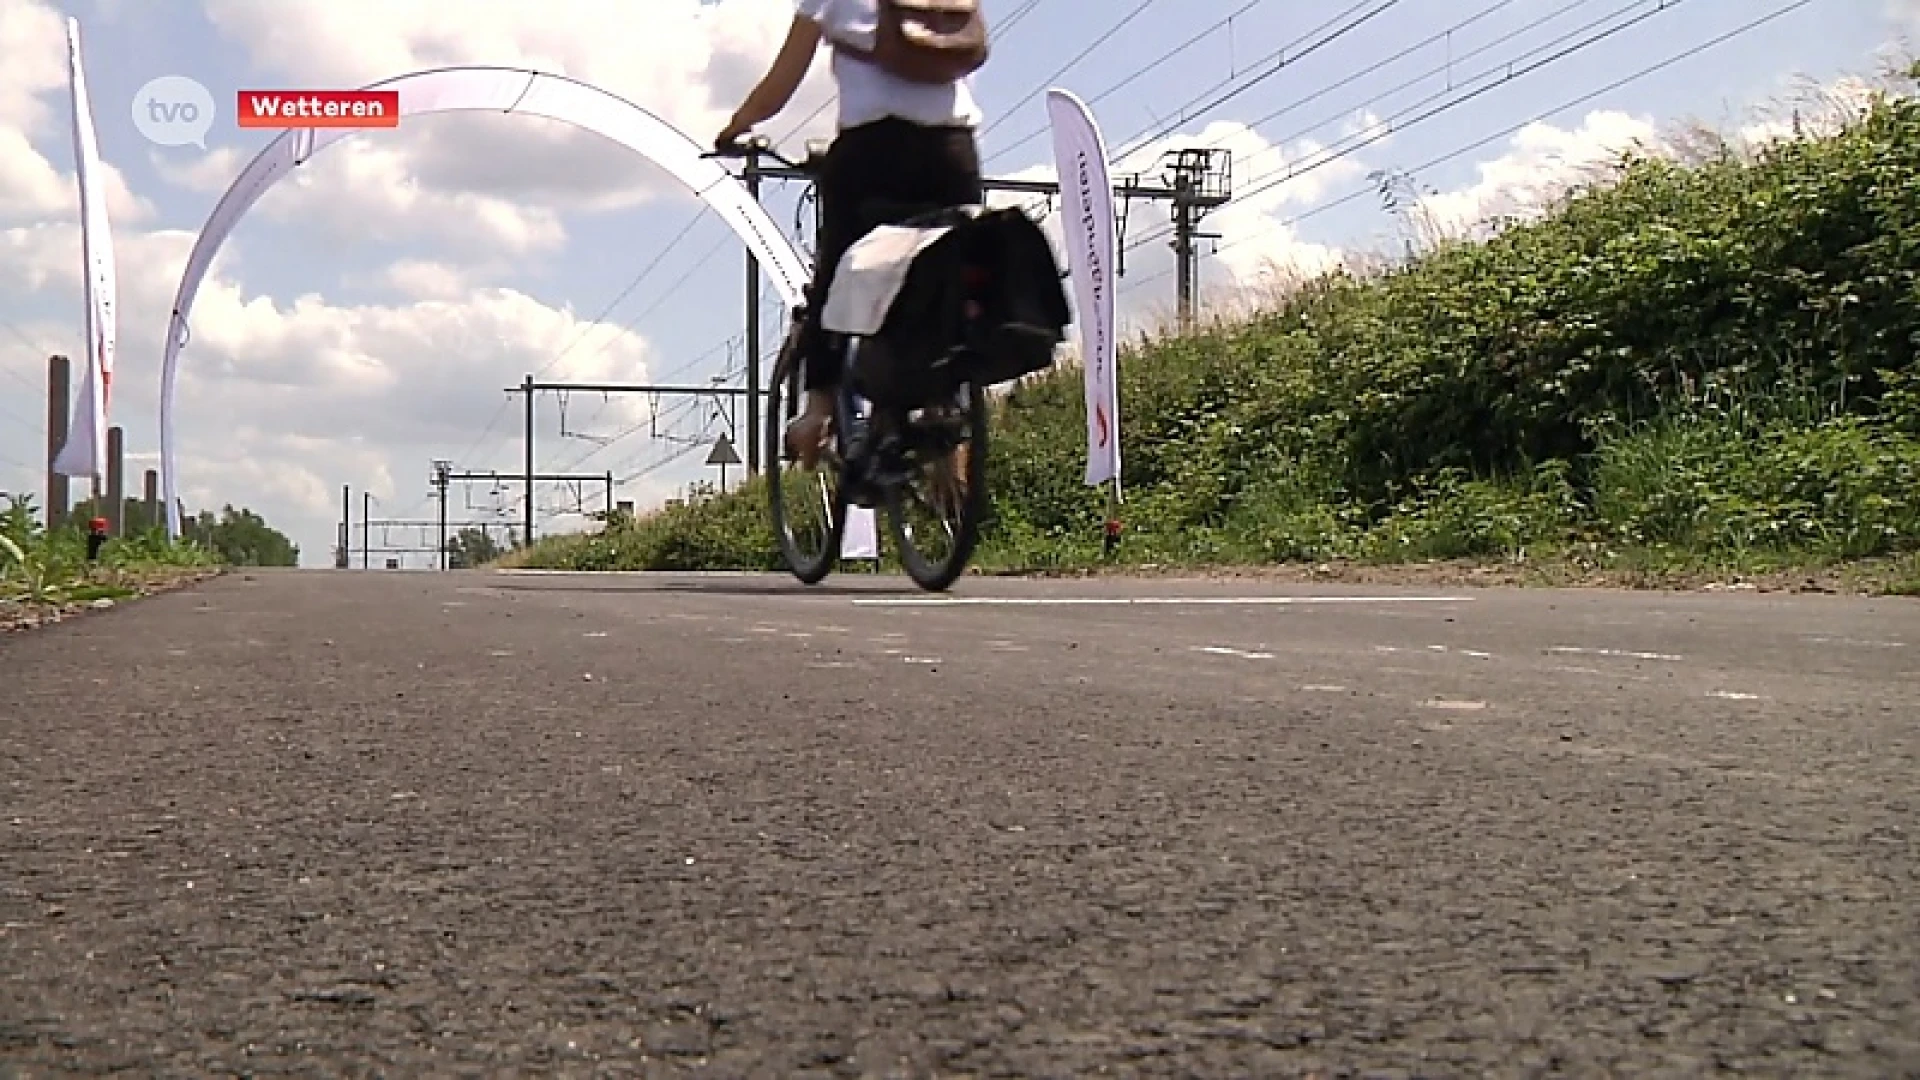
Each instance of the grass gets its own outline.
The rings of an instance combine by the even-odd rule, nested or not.
[[[1748,150],[1693,129],[1684,142],[1626,153],[1528,218],[1459,238],[1422,226],[1416,255],[1299,280],[1189,334],[1156,333],[1128,345],[1121,360],[1127,534],[1115,559],[1102,554],[1103,495],[1082,485],[1084,414],[1078,371],[1064,366],[1018,384],[995,406],[991,474],[995,513],[976,563],[981,572],[1073,573],[1152,568],[1340,568],[1340,573],[1468,564],[1522,579],[1669,582],[1712,576],[1807,577],[1911,595],[1920,586],[1920,104],[1889,89],[1815,133]],[[778,569],[760,483],[611,525],[603,536],[554,538],[512,556],[515,565],[586,569]]]
[[[0,604],[30,609],[54,609],[137,596],[158,585],[218,566],[221,561],[212,553],[193,544],[169,542],[163,528],[107,541],[94,562],[86,559],[86,533],[75,523],[48,532],[41,526],[28,496],[15,496],[0,514]]]

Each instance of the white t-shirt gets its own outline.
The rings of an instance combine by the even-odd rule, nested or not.
[[[921,84],[897,78],[877,66],[858,57],[834,49],[831,68],[839,90],[838,128],[844,130],[893,116],[924,125],[978,127],[984,118],[966,79],[943,86]],[[859,49],[872,49],[878,27],[878,0],[796,0],[797,13],[819,25],[826,39],[840,41]]]

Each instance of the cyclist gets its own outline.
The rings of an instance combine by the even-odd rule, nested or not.
[[[868,56],[876,46],[883,0],[796,0],[796,12],[774,61],[714,141],[722,149],[782,111],[800,86],[823,40],[832,48],[832,72],[838,91],[837,131],[816,179],[822,222],[799,347],[804,364],[805,407],[784,433],[788,451],[811,469],[825,446],[843,359],[829,344],[819,320],[838,262],[871,224],[860,219],[861,206],[869,200],[948,207],[981,203],[985,199],[975,132],[983,118],[966,78],[944,83],[915,82],[893,75]]]

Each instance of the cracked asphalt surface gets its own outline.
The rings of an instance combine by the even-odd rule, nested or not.
[[[1138,1076],[1920,1076],[1920,732],[1920,602],[1813,596],[1315,588],[1170,581],[962,582],[953,603],[881,578],[839,578],[814,591],[773,576],[571,576],[310,571],[239,574],[0,642],[0,1075]]]

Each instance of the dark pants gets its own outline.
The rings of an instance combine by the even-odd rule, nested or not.
[[[894,117],[842,131],[830,146],[817,180],[821,226],[806,320],[803,325],[804,385],[810,390],[835,388],[841,380],[843,358],[820,327],[820,317],[835,271],[844,253],[873,227],[888,222],[867,220],[862,210],[869,201],[951,207],[984,202],[980,163],[973,130],[963,127],[925,127]]]

